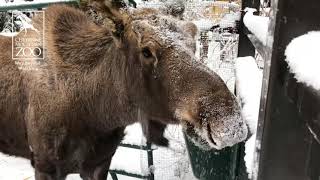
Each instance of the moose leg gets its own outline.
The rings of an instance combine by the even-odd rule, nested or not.
[[[108,173],[112,158],[116,150],[116,147],[114,151],[110,156],[110,157],[102,161],[100,159],[100,163],[95,163],[95,165],[94,165],[90,163],[92,165],[85,165],[88,167],[83,168],[80,173],[81,178],[82,178],[85,180],[106,180],[108,175]],[[108,154],[112,152],[110,150],[106,150],[107,155]]]
[[[35,179],[38,180],[52,180],[54,179],[50,176],[44,173],[39,172],[39,170],[35,170]]]
[[[31,165],[34,167],[35,171],[35,179],[38,180],[65,180],[67,173],[61,170],[63,169],[52,162],[54,162],[54,160],[50,160],[46,157],[51,157],[49,156],[43,156],[43,154],[32,153],[31,156]]]
[[[164,137],[164,133],[166,126],[166,125],[157,121],[149,119],[142,122],[141,123],[143,132],[146,137],[147,141],[155,144],[161,146],[168,147],[169,143],[168,139]]]
[[[80,173],[81,177],[85,180],[106,180],[112,158],[119,144],[123,138],[124,136],[124,131],[125,127],[121,127],[116,129],[109,133],[108,133],[96,138],[95,142],[94,149],[87,157],[84,162]]]
[[[88,167],[84,169],[80,172],[80,175],[83,180],[106,180],[108,175],[108,172],[111,161],[112,156],[109,160],[105,160],[99,164],[94,165],[94,167]]]
[[[111,157],[95,168],[94,173],[94,179],[97,180],[106,180],[107,178],[110,165],[112,158],[113,154]]]
[[[66,176],[66,174],[62,169],[61,165],[63,161],[64,155],[60,149],[62,148],[63,142],[65,138],[64,137],[63,133],[60,131],[61,132],[59,136],[58,135],[54,136],[49,136],[53,138],[33,138],[31,142],[32,148],[31,159],[31,163],[35,170],[35,174],[36,180],[64,180]],[[38,143],[36,143],[34,139],[36,139]]]
[[[50,104],[49,106],[44,105],[40,106],[38,100],[34,105],[34,101],[30,100],[30,103],[26,111],[26,120],[27,134],[29,146],[31,154],[31,163],[35,170],[35,176],[36,180],[64,180],[67,174],[63,171],[63,167],[62,165],[67,155],[63,152],[64,146],[67,142],[68,130],[67,126],[63,124],[64,120],[63,108],[66,102],[62,101],[55,105]],[[35,95],[31,97],[37,100],[40,98]]]
[[[35,179],[38,180],[65,180],[65,176],[59,176],[61,177],[54,175],[56,174],[49,174],[38,171],[40,170],[35,170]]]
[[[46,136],[41,136],[37,133],[29,133],[30,138],[30,146],[32,149],[30,160],[31,158],[31,164],[35,170],[35,176],[36,180],[65,180],[66,174],[60,166],[64,160],[63,160],[65,155],[61,150],[63,147],[63,143],[65,139],[65,135],[64,130],[61,130],[59,135],[49,135],[50,139]]]

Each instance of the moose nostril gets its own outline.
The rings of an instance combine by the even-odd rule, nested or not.
[[[217,144],[213,139],[211,133],[211,129],[209,124],[207,124],[208,136],[210,141],[215,145],[217,145]]]

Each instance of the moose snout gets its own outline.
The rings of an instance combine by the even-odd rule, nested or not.
[[[235,145],[236,144],[243,141],[247,138],[248,134],[248,128],[246,124],[239,113],[235,115],[231,115],[223,117],[220,119],[219,123],[218,123],[214,121],[209,121],[207,125],[206,130],[207,141],[211,147],[218,150]]]
[[[180,109],[176,111],[176,115],[181,121],[186,122],[181,124],[187,124],[187,127],[185,127],[188,136],[194,139],[195,143],[203,143],[207,144],[206,149],[215,149],[220,150],[226,147],[230,147],[247,139],[248,133],[248,129],[247,125],[241,115],[239,111],[234,111],[231,113],[220,115],[215,115],[207,117],[202,118],[193,114],[191,111],[188,111]],[[192,134],[188,134],[189,131]]]

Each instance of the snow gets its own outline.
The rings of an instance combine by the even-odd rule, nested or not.
[[[209,28],[213,28],[211,27],[218,24],[208,19],[201,19],[199,20],[192,21],[198,28],[200,31],[207,31],[211,29]]]
[[[233,12],[226,14],[220,21],[219,23],[221,28],[236,27],[236,21],[240,20],[241,14],[240,12]]]
[[[233,11],[237,11],[241,9],[240,5],[233,2],[232,3],[220,1],[210,1],[195,0],[188,2],[189,1],[184,1],[185,10],[184,17],[185,20],[193,21],[205,18],[211,18],[207,15],[211,14],[213,6],[214,7],[218,7],[226,9],[230,9]],[[144,2],[137,2],[137,7],[147,7],[151,8],[162,9],[165,7],[165,3],[158,0],[149,0],[148,2],[142,1]],[[168,0],[173,2],[175,0]]]
[[[122,143],[134,145],[146,145],[146,139],[143,134],[141,124],[137,123],[131,125],[126,127],[125,131],[126,135]]]
[[[243,105],[242,110],[242,116],[246,121],[252,134],[253,134],[246,143],[245,148],[245,161],[249,178],[252,177],[255,148],[256,133],[259,111],[260,101],[262,81],[263,76],[262,72],[258,67],[254,58],[252,57],[242,57],[236,59],[236,81],[237,91]]]
[[[257,16],[252,14],[257,10],[250,8],[246,8],[245,11],[247,11],[243,19],[243,21],[245,25],[249,30],[252,33],[264,44],[262,45],[266,45],[268,29],[269,22],[269,18],[267,17]]]
[[[27,179],[34,176],[33,168],[28,160],[21,158],[4,155],[5,154],[0,153],[0,169],[1,171],[0,176],[0,180],[18,180]]]
[[[230,36],[225,36],[225,34],[219,34],[215,32],[210,32],[209,30],[208,34],[209,38],[208,57],[204,62],[207,66],[209,68],[220,76],[227,85],[230,91],[234,92],[235,79],[234,72],[234,58],[236,57],[237,51],[237,43],[238,37],[235,33]],[[196,56],[199,60],[200,56],[200,48],[201,46],[200,41],[197,41],[197,47]]]
[[[249,179],[252,179],[254,170],[254,162],[255,148],[256,134],[253,134],[247,141],[245,145],[245,156],[244,158],[247,169],[247,171]]]
[[[169,147],[167,148],[162,147],[158,147],[158,149],[153,152],[154,154],[155,174],[155,178],[160,180],[164,179],[173,180],[196,180],[192,172],[188,154],[184,139],[184,136],[182,132],[182,127],[177,125],[169,125],[166,129],[164,136],[169,140]]]
[[[119,147],[116,152],[113,158],[110,169],[117,170],[123,170],[127,172],[144,175],[146,175],[150,174],[149,168],[148,168],[146,158],[147,153],[146,151],[142,151],[138,149],[129,148],[125,147]],[[144,153],[146,154],[144,156],[143,152]]]
[[[287,47],[285,53],[286,57],[286,61],[287,61],[291,72],[295,74],[294,75],[298,82],[306,83],[305,84],[312,87],[317,90],[320,90],[320,73],[319,69],[320,65],[320,53],[319,49],[320,35],[320,31],[312,31],[307,33],[292,40]]]
[[[242,112],[243,117],[245,118],[249,126],[250,131],[254,133],[256,132],[257,122],[259,110],[262,79],[262,71],[258,67],[254,58],[250,56],[251,57],[245,57],[237,58],[235,66],[236,66],[236,81],[237,91],[242,103],[243,103]]]

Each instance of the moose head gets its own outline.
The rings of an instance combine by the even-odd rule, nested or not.
[[[132,62],[135,67],[136,73],[137,88],[131,88],[132,91],[131,96],[137,98],[138,106],[144,113],[147,119],[152,119],[165,124],[170,123],[181,123],[188,135],[196,142],[217,149],[221,149],[227,146],[231,146],[245,139],[247,135],[247,127],[240,114],[240,109],[236,99],[218,75],[204,66],[196,60],[194,55],[195,47],[196,26],[192,23],[178,20],[173,18],[169,15],[158,13],[157,10],[149,8],[139,9],[126,9],[120,10],[121,5],[107,1],[98,1],[114,22],[115,31],[114,32],[118,46],[126,52],[126,59]]]

